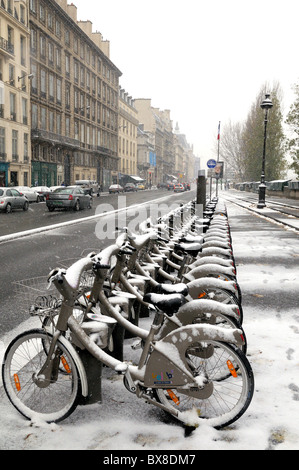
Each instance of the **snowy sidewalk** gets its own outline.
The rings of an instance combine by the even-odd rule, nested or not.
[[[236,423],[224,430],[216,430],[203,424],[187,438],[180,425],[169,421],[160,411],[132,395],[123,386],[121,377],[106,369],[103,373],[103,403],[79,408],[66,420],[58,425],[44,425],[28,423],[11,407],[1,389],[0,396],[0,448],[33,450],[50,449],[87,449],[128,451],[145,450],[187,451],[192,454],[197,450],[274,450],[299,449],[299,325],[298,286],[299,234],[281,227],[231,203],[227,203],[228,215],[233,237],[233,249],[237,267],[237,277],[243,293],[244,327],[248,343],[248,356],[255,375],[255,393],[249,409]],[[126,351],[127,358],[134,357],[128,344]]]

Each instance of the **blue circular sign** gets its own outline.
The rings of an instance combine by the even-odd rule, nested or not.
[[[208,160],[207,164],[208,168],[215,168],[217,163],[216,160],[212,159]]]

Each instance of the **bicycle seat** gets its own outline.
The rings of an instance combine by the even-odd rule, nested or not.
[[[158,284],[153,288],[153,292],[159,294],[180,294],[184,296],[187,296],[189,291],[188,286],[184,283],[171,284],[161,283],[162,284]]]
[[[195,257],[197,256],[199,252],[202,252],[202,248],[201,244],[197,243],[178,243],[180,244],[176,245],[176,251],[182,251],[187,254],[189,254]]]
[[[180,294],[170,294],[166,295],[164,294],[150,293],[146,293],[143,298],[144,301],[153,305],[165,313],[169,316],[171,316],[178,311],[181,306],[187,302],[184,296]]]
[[[199,235],[194,236],[190,234],[188,234],[184,236],[180,239],[181,244],[182,243],[202,243],[203,241],[203,236]]]

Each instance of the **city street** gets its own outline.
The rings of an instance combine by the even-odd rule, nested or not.
[[[78,212],[62,211],[48,212],[45,203],[31,204],[28,212],[16,211],[9,214],[0,214],[0,246],[1,268],[0,299],[0,330],[2,334],[7,332],[23,321],[28,319],[28,312],[24,305],[20,308],[20,298],[16,296],[16,281],[43,276],[47,276],[50,271],[65,259],[76,259],[83,255],[93,251],[98,251],[112,242],[114,236],[111,230],[108,234],[101,233],[106,227],[101,225],[103,219],[96,217],[96,213],[100,215],[105,211],[111,211],[109,227],[120,225],[124,226],[138,214],[138,210],[133,208],[133,212],[121,216],[113,211],[141,203],[141,208],[149,214],[150,201],[165,205],[167,213],[170,209],[172,204],[178,204],[188,201],[194,197],[195,191],[174,194],[173,191],[161,190],[145,191],[136,193],[112,194],[104,194],[99,197],[94,197],[93,209]],[[37,233],[27,236],[5,241],[5,236],[18,234],[38,228]]]
[[[80,407],[67,419],[57,425],[49,425],[39,422],[28,422],[13,409],[2,390],[0,394],[0,411],[1,415],[0,444],[1,449],[14,449],[33,450],[37,449],[82,450],[92,449],[104,451],[116,450],[145,451],[156,454],[165,451],[195,454],[201,459],[200,450],[299,450],[298,412],[299,388],[298,372],[299,356],[298,339],[299,329],[298,306],[298,232],[279,225],[264,217],[228,201],[227,208],[232,237],[233,251],[237,267],[237,279],[242,291],[244,318],[243,326],[248,342],[247,356],[254,372],[255,390],[252,402],[243,416],[233,424],[222,430],[215,430],[204,423],[187,437],[182,427],[156,408],[139,399],[124,388],[122,376],[104,367],[102,386],[103,398],[102,403]],[[41,275],[53,266],[53,262],[66,258],[76,251],[102,246],[94,234],[96,222],[87,222],[67,228],[63,228],[11,242],[0,244],[1,255],[5,260],[6,266],[13,266],[13,274],[24,279],[24,268]],[[2,353],[11,336],[35,325],[38,320],[18,315],[16,310],[5,313],[2,290],[1,320],[5,328],[7,321],[14,330],[2,335]],[[125,357],[132,362],[139,357],[140,351],[133,351],[130,346],[135,339],[126,340]],[[148,320],[144,318],[141,327],[148,328]],[[31,260],[34,267],[28,268]]]

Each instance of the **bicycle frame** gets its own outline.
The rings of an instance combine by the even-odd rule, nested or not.
[[[55,368],[59,367],[54,353],[57,340],[68,341],[63,335],[68,327],[71,331],[72,337],[94,357],[110,368],[124,375],[130,391],[161,408],[169,409],[149,396],[147,392],[147,388],[175,388],[189,390],[196,388],[198,397],[207,398],[212,392],[212,384],[205,384],[204,379],[195,378],[187,363],[186,356],[186,350],[190,346],[210,339],[232,343],[240,347],[244,342],[240,330],[236,329],[225,329],[211,325],[188,325],[177,328],[160,340],[156,341],[155,337],[160,330],[164,317],[164,312],[157,311],[153,322],[149,331],[136,327],[126,320],[109,302],[102,289],[99,293],[100,304],[110,313],[125,327],[129,326],[132,333],[136,334],[144,340],[144,346],[137,366],[130,365],[116,359],[103,350],[93,342],[73,316],[72,311],[78,292],[79,281],[83,270],[89,267],[92,263],[91,258],[85,258],[74,264],[66,273],[55,269],[51,274],[52,281],[63,296],[62,304],[46,361],[34,378],[35,383],[41,387],[46,387],[55,376]],[[80,357],[69,342],[69,346],[72,350],[82,383],[82,395],[87,397],[88,389],[87,379]],[[101,284],[107,266],[104,265],[102,273],[98,278],[97,287]],[[165,381],[156,378],[160,370],[162,375],[170,379]],[[171,370],[171,380],[168,376]],[[73,270],[77,270],[75,276]]]

